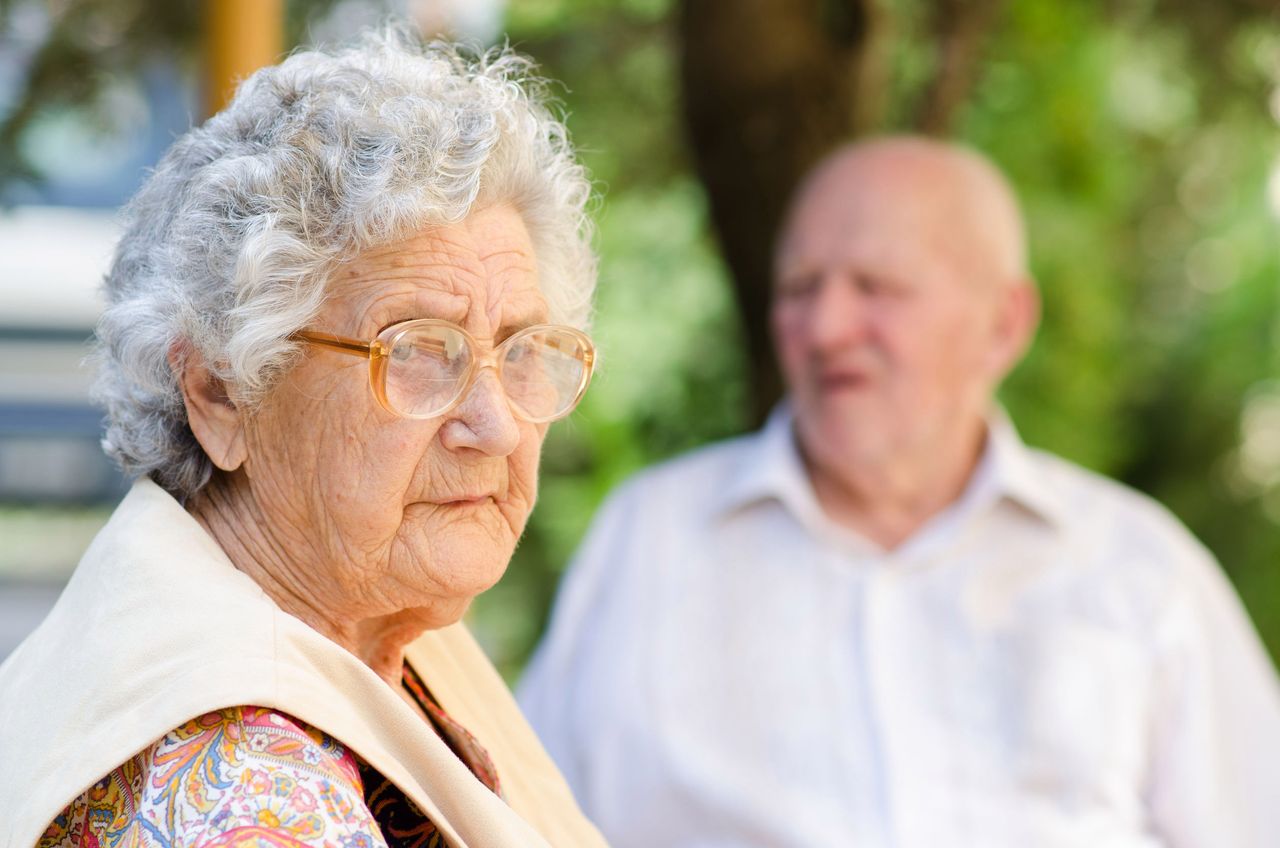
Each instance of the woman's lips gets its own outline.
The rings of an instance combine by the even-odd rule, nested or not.
[[[496,497],[492,494],[472,495],[450,497],[437,500],[436,503],[443,505],[483,505],[494,501]]]

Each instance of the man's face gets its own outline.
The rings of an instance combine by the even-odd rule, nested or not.
[[[919,457],[954,441],[957,428],[967,432],[979,428],[993,391],[1009,362],[995,331],[1000,290],[980,249],[963,235],[973,222],[947,220],[950,203],[937,203],[927,179],[896,183],[891,175],[846,173],[811,185],[794,210],[778,252],[772,320],[776,345],[795,410],[799,438],[809,461],[825,468],[848,468]]]

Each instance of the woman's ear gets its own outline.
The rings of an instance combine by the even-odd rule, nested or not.
[[[240,409],[231,400],[224,381],[211,372],[200,352],[189,344],[171,346],[168,355],[168,360],[182,392],[190,429],[216,468],[229,472],[238,469],[247,459],[243,420]]]

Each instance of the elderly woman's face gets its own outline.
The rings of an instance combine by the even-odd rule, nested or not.
[[[367,361],[313,347],[246,425],[246,473],[274,531],[303,551],[293,558],[323,570],[313,578],[354,616],[381,615],[416,607],[441,624],[460,616],[469,601],[494,583],[504,571],[535,501],[539,454],[546,427],[515,418],[492,369],[483,370],[466,396],[448,413],[426,421],[400,418],[380,407],[370,390]],[[520,216],[508,206],[477,212],[460,224],[429,229],[403,242],[366,253],[337,270],[330,284],[331,297],[312,328],[368,340],[389,325],[418,317],[444,319],[464,327],[483,349],[497,344],[514,331],[547,320],[547,307],[538,285],[534,252]]]

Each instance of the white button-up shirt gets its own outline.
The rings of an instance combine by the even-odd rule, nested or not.
[[[710,447],[637,476],[613,495],[600,512],[562,587],[549,632],[521,684],[521,704],[590,815],[614,846],[780,846],[1087,848],[1275,848],[1280,845],[1280,691],[1273,668],[1232,589],[1209,554],[1159,505],[1127,488],[1021,444],[1010,425],[996,419],[982,460],[961,498],[890,553],[825,518],[793,444],[791,420],[784,406],[760,433]]]

